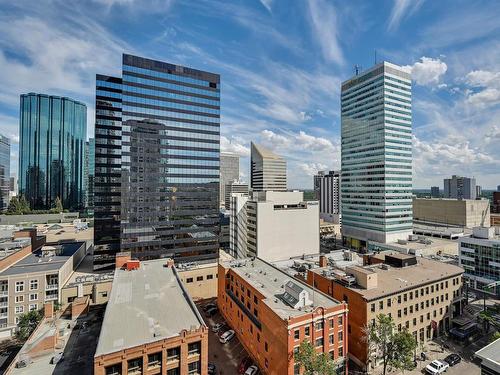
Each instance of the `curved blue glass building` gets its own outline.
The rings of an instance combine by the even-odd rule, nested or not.
[[[19,194],[25,196],[32,209],[49,209],[54,207],[55,201],[59,196],[65,209],[74,210],[82,209],[84,205],[84,153],[86,134],[86,105],[70,98],[30,93],[21,95],[20,100],[20,133],[19,156]]]

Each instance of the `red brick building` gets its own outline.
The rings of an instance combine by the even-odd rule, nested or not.
[[[297,351],[302,341],[306,340],[312,343],[318,352],[326,353],[337,363],[338,367],[347,373],[345,358],[347,354],[347,304],[339,302],[323,293],[315,290],[302,281],[295,279],[267,262],[257,258],[230,262],[219,263],[218,298],[219,310],[229,324],[235,331],[242,344],[264,374],[275,375],[289,375],[302,374],[304,370],[294,363],[294,352]]]
[[[174,375],[195,374],[206,375],[208,363],[208,329],[184,287],[171,260],[156,260],[140,262],[131,260],[129,253],[120,253],[117,257],[117,264],[111,293],[104,318],[98,344],[94,358],[94,375],[128,375],[149,374]]]

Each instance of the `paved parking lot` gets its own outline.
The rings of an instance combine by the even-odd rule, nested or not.
[[[235,335],[232,340],[225,344],[220,343],[217,334],[212,332],[211,328],[213,324],[219,323],[225,321],[219,313],[212,317],[207,317],[201,307],[207,302],[198,305],[199,310],[209,328],[209,362],[215,363],[217,367],[217,374],[226,375],[233,375],[237,374],[237,370],[240,363],[244,358],[248,356],[246,351],[241,344]]]

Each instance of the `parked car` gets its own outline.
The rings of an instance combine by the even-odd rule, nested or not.
[[[461,358],[458,354],[454,353],[449,355],[444,359],[444,362],[448,363],[450,367],[451,367],[461,362]]]
[[[218,308],[216,307],[215,307],[208,309],[205,313],[208,317],[212,317],[214,315],[218,312]]]
[[[213,325],[212,326],[212,332],[216,333],[220,331],[221,330],[226,327],[226,323],[224,322],[219,322],[221,323],[217,323]]]
[[[209,362],[208,365],[208,374],[211,375],[215,375],[217,373],[217,369],[215,364],[211,362]]]
[[[251,366],[246,370],[245,375],[256,375],[258,372],[258,367],[254,365]]]
[[[62,352],[60,352],[56,354],[51,358],[50,363],[55,365],[64,360],[64,353]]]
[[[229,330],[225,332],[224,333],[219,339],[220,342],[224,344],[230,341],[235,335],[235,331],[233,330]]]
[[[449,363],[443,362],[439,360],[435,360],[430,363],[430,364],[426,366],[426,372],[432,375],[441,374],[445,372],[446,372],[449,367]]]
[[[238,367],[238,373],[240,374],[244,374],[245,372],[253,363],[252,359],[249,357],[245,357],[240,363]]]

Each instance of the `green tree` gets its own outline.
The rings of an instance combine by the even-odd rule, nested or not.
[[[63,212],[64,209],[60,198],[58,197],[57,196],[54,202],[54,206],[53,208],[55,212],[59,213]]]
[[[35,329],[39,323],[42,318],[42,312],[35,310],[23,314],[19,316],[18,331],[16,332],[16,336],[19,340],[24,341],[28,339],[31,334]]]
[[[7,211],[8,214],[21,214],[20,206],[18,198],[15,196],[11,198]]]
[[[312,344],[304,340],[300,345],[299,349],[294,358],[296,363],[301,365],[304,369],[304,375],[336,375],[336,364],[324,353],[317,353],[315,349]]]
[[[382,360],[383,364],[383,374],[386,375],[387,366],[389,365],[402,370],[413,368],[413,354],[417,344],[414,338],[406,329],[400,332],[397,331],[392,317],[383,314],[379,314],[376,319],[375,323],[365,328],[365,340],[368,344],[368,349],[370,353],[374,354],[377,360]]]
[[[24,195],[21,195],[19,199],[19,209],[22,214],[29,214],[31,211],[29,204]]]
[[[500,332],[498,331],[497,331],[493,333],[490,339],[490,343],[495,341],[499,339],[500,339]]]

